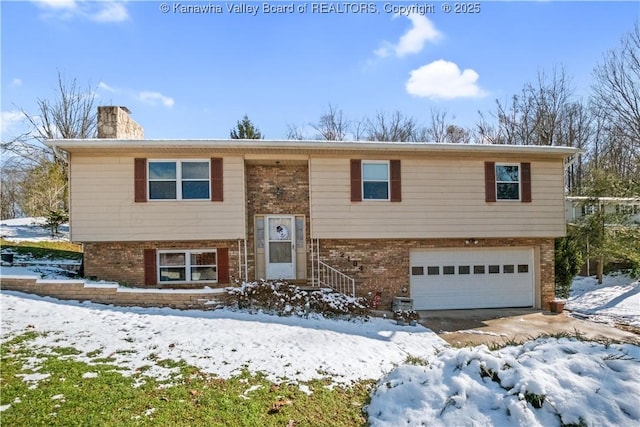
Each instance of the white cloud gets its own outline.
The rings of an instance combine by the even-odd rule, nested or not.
[[[397,44],[393,44],[389,42],[385,41],[382,46],[374,51],[375,55],[382,58],[390,56],[392,53],[399,57],[403,57],[410,54],[415,54],[421,52],[427,42],[433,43],[437,41],[442,37],[442,33],[436,29],[434,24],[425,15],[410,14],[406,16],[412,23],[412,27],[403,35],[399,39]],[[395,15],[395,18],[401,15]]]
[[[22,86],[23,81],[19,78],[13,78],[11,82],[11,87],[18,87]]]
[[[98,89],[101,89],[110,92],[116,92],[116,89],[103,82],[100,82],[98,85]]]
[[[120,3],[111,2],[107,2],[102,5],[101,10],[90,15],[88,18],[96,22],[122,22],[128,20],[129,18],[128,12],[124,4]]]
[[[101,23],[107,23],[122,22],[130,19],[126,6],[124,1],[114,1],[110,0],[102,1],[74,0],[31,0],[41,8],[47,11],[40,16],[47,19],[69,20],[75,18],[88,20]]]
[[[115,87],[110,85],[103,81],[100,81],[97,86],[97,90],[107,92],[119,97],[137,101],[153,106],[161,105],[170,109],[175,103],[174,99],[156,91],[142,91],[125,88]],[[121,100],[115,103],[114,105],[126,105],[126,102]],[[101,94],[95,94],[99,97]]]
[[[144,91],[138,93],[138,99],[143,102],[155,106],[159,103],[166,107],[171,108],[174,104],[174,99],[170,97],[165,96],[158,92]]]
[[[436,99],[470,98],[486,96],[486,92],[477,85],[477,81],[479,77],[478,73],[471,69],[466,69],[461,71],[457,64],[440,59],[410,72],[410,77],[406,84],[406,89],[409,94],[421,97]]]
[[[77,4],[75,0],[32,0],[40,6],[47,7],[53,9],[77,9]]]
[[[0,133],[4,135],[7,132],[13,128],[24,120],[24,114],[20,111],[15,110],[11,111],[2,111],[0,114]]]

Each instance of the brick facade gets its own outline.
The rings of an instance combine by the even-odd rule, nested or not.
[[[305,215],[305,242],[309,242],[310,219],[309,202],[309,173],[307,161],[296,163],[288,162],[284,164],[274,161],[269,164],[262,162],[258,164],[247,163],[245,168],[247,203],[247,231],[248,261],[248,276],[250,280],[256,280],[255,263],[255,238],[254,221],[255,215],[270,215],[274,214],[293,215]],[[307,255],[308,272],[310,268],[311,258]]]
[[[422,240],[350,239],[320,240],[320,256],[323,261],[355,279],[357,296],[369,297],[379,291],[382,296],[382,308],[389,309],[395,296],[410,297],[409,271],[410,253],[411,249],[468,248],[464,239],[426,239]],[[540,294],[541,308],[548,309],[548,302],[554,298],[555,291],[554,276],[554,239],[505,239],[480,239],[473,248],[512,247],[531,247],[538,250],[540,255],[535,267],[539,272],[539,280],[536,284],[536,294]]]
[[[166,307],[178,309],[190,309],[211,310],[221,306],[229,305],[231,300],[230,296],[222,290],[203,290],[199,292],[191,290],[174,290],[170,291],[149,289],[145,291],[123,288],[116,285],[87,285],[82,281],[69,281],[41,280],[34,277],[7,277],[0,276],[0,289],[24,292],[44,296],[48,296],[64,300],[90,301],[102,304],[112,304],[120,306],[155,307]]]
[[[238,242],[234,240],[208,240],[206,241],[166,241],[144,242],[91,242],[83,244],[84,252],[84,271],[85,277],[95,277],[103,280],[114,281],[126,285],[140,287],[145,287],[144,266],[144,249],[166,250],[181,249],[187,250],[194,249],[229,248],[229,271],[230,283],[234,283],[238,275],[239,258],[238,249]],[[202,287],[202,284],[187,285],[165,284],[154,287]],[[230,284],[221,284],[218,286],[227,286]]]

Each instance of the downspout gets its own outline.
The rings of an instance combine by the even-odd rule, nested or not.
[[[309,186],[308,184],[309,192],[309,220],[310,228],[309,232],[310,240],[309,245],[310,243],[311,267],[311,285],[315,286],[315,254],[313,241],[314,235],[313,230],[312,199],[312,181],[311,177],[312,173],[312,160],[309,154],[308,161],[308,178]]]
[[[248,218],[247,215],[247,191],[246,172],[246,168],[245,159],[242,155],[242,171],[243,193],[243,215],[244,219],[243,223],[244,245],[244,281],[247,282],[249,281],[248,276],[248,263],[247,240],[247,232],[248,234],[247,225]],[[240,252],[240,246],[239,248],[239,254]]]

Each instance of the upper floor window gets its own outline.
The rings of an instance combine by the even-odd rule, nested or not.
[[[362,188],[363,200],[389,200],[390,189],[389,168],[389,161],[362,161]]]
[[[516,164],[495,164],[496,200],[520,200],[520,166]]]
[[[209,160],[148,160],[148,178],[149,200],[208,200],[210,197],[210,164]]]

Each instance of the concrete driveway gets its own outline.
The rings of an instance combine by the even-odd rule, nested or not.
[[[440,311],[420,311],[420,323],[433,331],[446,341],[455,346],[461,346],[487,344],[502,344],[514,341],[518,343],[537,338],[542,335],[552,335],[564,333],[573,336],[580,335],[586,338],[601,341],[611,340],[640,345],[640,335],[611,326],[580,319],[571,316],[569,312],[558,314],[531,309],[511,309],[444,310]]]

